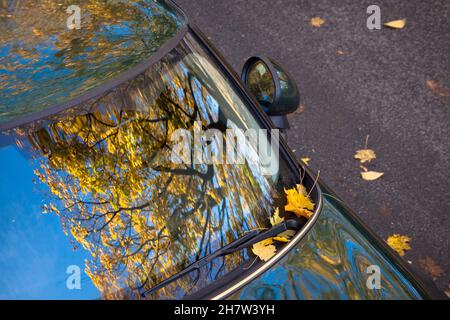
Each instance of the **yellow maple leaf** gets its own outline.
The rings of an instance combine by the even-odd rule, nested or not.
[[[315,27],[319,27],[326,22],[324,21],[326,20],[321,19],[323,18],[317,17],[313,17],[310,22],[311,25]]]
[[[312,160],[308,157],[303,157],[305,158],[301,158],[302,162],[303,162],[307,165],[309,165],[309,161]]]
[[[270,217],[270,222],[272,226],[282,223],[284,220],[284,218],[280,217],[279,214],[279,210],[277,207],[272,217]]]
[[[297,183],[296,188],[292,188],[287,190],[284,190],[286,194],[287,199],[287,203],[285,206],[285,211],[290,211],[294,213],[298,216],[302,216],[307,218],[311,217],[312,213],[313,212],[309,211],[314,209],[314,203],[310,199],[308,195],[304,186]]]
[[[406,23],[406,19],[402,19],[400,20],[396,20],[384,23],[385,26],[396,29],[401,29],[405,27]]]
[[[411,249],[409,243],[412,239],[410,237],[398,234],[394,234],[394,235],[389,236],[386,241],[389,246],[397,252],[400,256],[404,256],[405,252],[406,251]]]
[[[364,171],[366,172],[361,172],[361,175],[363,179],[367,181],[371,181],[379,179],[380,177],[384,175],[385,174],[381,172],[371,171]]]
[[[360,161],[360,163],[370,162],[372,160],[376,158],[376,154],[375,154],[374,150],[370,149],[360,149],[362,150],[357,150],[355,156],[354,154],[354,158]]]
[[[273,244],[273,240],[274,239],[270,238],[259,242],[253,245],[252,248],[253,253],[257,256],[263,261],[267,261],[274,256],[276,252],[276,248]]]

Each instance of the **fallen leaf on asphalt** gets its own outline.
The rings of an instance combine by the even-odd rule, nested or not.
[[[392,208],[387,205],[382,205],[379,210],[379,212],[383,217],[387,218],[391,218],[392,216]]]
[[[450,97],[450,92],[445,89],[438,84],[435,80],[427,80],[426,83],[427,87],[436,94],[440,96],[446,97]]]
[[[284,218],[280,217],[279,214],[279,210],[277,207],[273,215],[270,219],[270,222],[272,226],[282,223],[284,220]]]
[[[375,154],[374,150],[370,149],[360,149],[362,150],[357,150],[355,156],[354,154],[354,158],[360,161],[360,163],[370,162],[372,160],[376,158],[376,154]]]
[[[439,277],[443,274],[443,270],[432,258],[428,257],[424,258],[426,259],[420,259],[419,261],[419,265],[429,274],[435,279]]]
[[[396,20],[384,23],[385,26],[396,29],[401,29],[405,27],[406,23],[406,19],[402,19],[400,20]]]
[[[276,248],[273,244],[273,241],[271,237],[270,239],[266,239],[257,243],[252,246],[252,250],[255,255],[259,257],[262,261],[267,261],[274,256],[276,252]]]
[[[325,20],[321,19],[323,18],[317,17],[313,17],[310,22],[312,26],[316,27],[320,27],[321,25],[325,23]]]
[[[367,181],[371,181],[379,179],[380,177],[384,175],[384,173],[380,172],[372,171],[369,171],[365,172],[361,172],[361,175],[363,179]]]
[[[308,157],[301,158],[301,160],[307,165],[309,165],[309,161],[312,160]]]
[[[412,239],[410,237],[398,234],[394,234],[394,235],[389,236],[386,241],[389,246],[397,252],[400,256],[404,256],[405,252],[406,251],[411,249],[409,243]]]

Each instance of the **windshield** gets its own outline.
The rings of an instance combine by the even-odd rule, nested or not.
[[[231,144],[236,152],[245,152],[245,162],[234,164],[220,163],[215,156],[209,163],[195,163],[195,152],[175,155],[193,158],[191,163],[178,161],[174,155],[174,149],[192,144],[198,131],[207,134],[209,128],[225,134],[226,128],[261,129],[259,125],[231,84],[190,33],[165,57],[138,76],[95,98],[54,117],[4,132],[0,136],[0,163],[3,170],[0,182],[0,298],[141,298],[140,294],[185,268],[190,264],[241,237],[248,231],[270,226],[269,220],[276,205],[283,201],[283,187],[294,185],[296,178],[281,159],[270,174],[261,170],[263,166],[253,144],[246,149],[237,148],[237,143]],[[247,261],[256,262],[250,250],[243,250],[211,261],[200,275],[187,275],[152,294],[149,298],[181,298],[211,284]],[[219,145],[215,139],[201,140],[204,147],[216,152]],[[81,281],[77,283],[76,273],[81,272]]]
[[[161,1],[139,0],[130,1],[104,0],[85,0],[71,1],[35,0],[31,1],[1,0],[0,8],[0,124],[20,116],[24,116],[68,101],[108,81],[130,69],[158,50],[163,44],[174,36],[184,24],[183,19]]]

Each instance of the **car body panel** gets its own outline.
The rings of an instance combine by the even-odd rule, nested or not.
[[[293,248],[279,263],[264,274],[232,295],[230,299],[376,299],[420,299],[421,296],[412,283],[408,281],[395,264],[382,254],[375,245],[371,243],[357,227],[345,218],[345,214],[333,203],[337,200],[328,195],[324,195],[324,202],[320,217],[304,239]],[[366,272],[370,266],[377,266],[381,272],[380,277],[381,288],[369,288],[372,272]]]

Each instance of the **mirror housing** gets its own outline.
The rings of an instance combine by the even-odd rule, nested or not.
[[[288,73],[277,62],[270,58],[258,56],[253,56],[247,60],[243,67],[241,78],[248,88],[253,94],[261,106],[274,123],[276,127],[282,130],[289,129],[287,114],[294,112],[298,109],[300,101],[299,92],[296,83]]]

